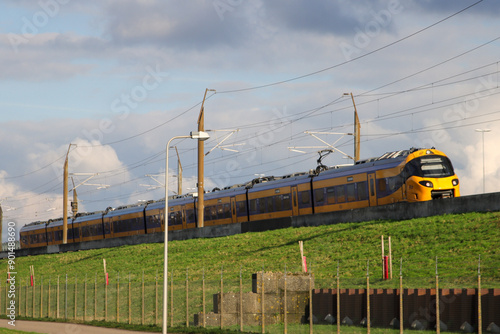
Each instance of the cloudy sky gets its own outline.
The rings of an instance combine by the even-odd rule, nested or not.
[[[379,156],[385,152],[416,147],[437,147],[450,157],[459,176],[463,195],[483,193],[483,134],[475,129],[492,130],[484,133],[485,191],[492,192],[500,190],[500,151],[495,147],[500,137],[500,20],[500,5],[495,0],[415,1],[206,0],[176,1],[144,0],[112,0],[90,1],[60,0],[2,0],[0,15],[0,164],[0,198],[5,223],[12,220],[20,226],[29,222],[62,217],[62,167],[69,148],[69,168],[79,196],[80,211],[92,211],[164,197],[165,145],[172,136],[185,135],[195,129],[205,90],[210,88],[205,101],[205,128],[212,130],[206,144],[205,182],[207,189],[245,182],[259,175],[282,175],[316,168],[317,151],[329,144],[353,156],[353,137],[343,134],[353,131],[353,103],[348,93],[353,94],[361,122],[361,158]],[[196,141],[180,140],[175,142],[183,168],[183,192],[191,191],[196,181]],[[322,160],[327,166],[352,163],[337,151]],[[171,189],[175,189],[177,157],[173,148],[170,161]],[[322,132],[315,137],[305,132]]]

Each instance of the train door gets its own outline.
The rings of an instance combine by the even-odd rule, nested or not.
[[[298,208],[298,193],[297,188],[298,187],[294,186],[292,188],[292,210],[293,216],[298,216],[299,211]]]
[[[376,206],[377,204],[376,184],[375,182],[376,178],[375,177],[375,173],[370,173],[368,174],[369,192],[369,200],[370,206]]]
[[[186,229],[189,228],[187,223],[186,210],[186,205],[181,205],[180,207],[181,213],[182,229]]]
[[[403,166],[401,169],[400,175],[401,179],[401,192],[402,200],[405,201],[406,201],[406,186],[407,188],[406,182],[407,178],[405,176],[405,170]]]
[[[236,205],[236,201],[235,197],[231,197],[231,211],[232,223],[236,223],[237,221]]]

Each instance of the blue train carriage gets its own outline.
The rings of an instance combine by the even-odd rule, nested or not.
[[[168,222],[169,230],[176,230],[194,228],[196,227],[196,214],[195,199],[190,193],[185,195],[177,196],[173,196],[169,197],[169,205]]]
[[[103,216],[104,234],[104,238],[111,238],[142,234],[146,233],[144,214],[145,205],[130,205],[116,208],[117,209],[108,209]]]
[[[63,244],[63,218],[57,218],[59,219],[49,220],[47,224],[47,235],[48,245],[52,245]],[[67,243],[71,243],[75,242],[75,236],[77,241],[79,240],[79,228],[74,228],[73,224],[73,220],[70,216],[67,219]]]
[[[47,246],[47,232],[46,228],[47,222],[43,221],[34,222],[24,225],[20,230],[20,242],[21,248],[27,248]]]
[[[164,199],[159,201],[154,201],[148,202],[144,212],[145,216],[146,232],[148,234],[153,233],[164,232],[164,211],[165,203]]]
[[[247,192],[245,185],[240,184],[220,189],[216,188],[210,192],[206,193],[204,197],[204,226],[208,226],[226,224],[248,221],[247,200],[246,192]]]
[[[86,213],[79,213],[73,222],[74,229],[79,231],[79,238],[74,238],[75,242],[82,242],[86,241],[99,240],[104,238],[103,210],[98,212]]]
[[[308,214],[313,212],[312,206],[311,187],[310,185],[311,179],[310,175],[306,173],[299,173],[281,177],[264,177],[255,179],[247,185],[248,190],[249,220],[254,221],[285,217]]]
[[[371,181],[371,189],[374,191],[369,191],[369,177],[373,177],[373,168],[366,165],[354,165],[352,166],[344,166],[335,168],[331,168],[314,177],[312,184],[312,189],[314,204],[314,212],[318,213],[352,209],[376,205],[376,198],[374,188],[375,183]]]

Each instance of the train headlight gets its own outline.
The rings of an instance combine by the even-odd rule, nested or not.
[[[420,181],[419,184],[424,186],[426,187],[433,188],[433,183],[429,181]]]
[[[453,186],[457,186],[459,184],[459,180],[457,179],[453,179],[452,182]]]

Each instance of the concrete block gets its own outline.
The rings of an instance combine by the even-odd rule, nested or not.
[[[261,271],[256,273],[252,274],[252,292],[257,293],[261,293],[262,285],[262,279],[264,282],[264,293],[278,293],[285,289],[285,282],[284,273],[278,272],[264,272],[263,276]],[[305,292],[310,290],[310,279],[312,279],[311,286],[314,290],[314,276],[311,276],[307,273],[287,273],[286,282],[286,287],[287,291],[300,291]]]

